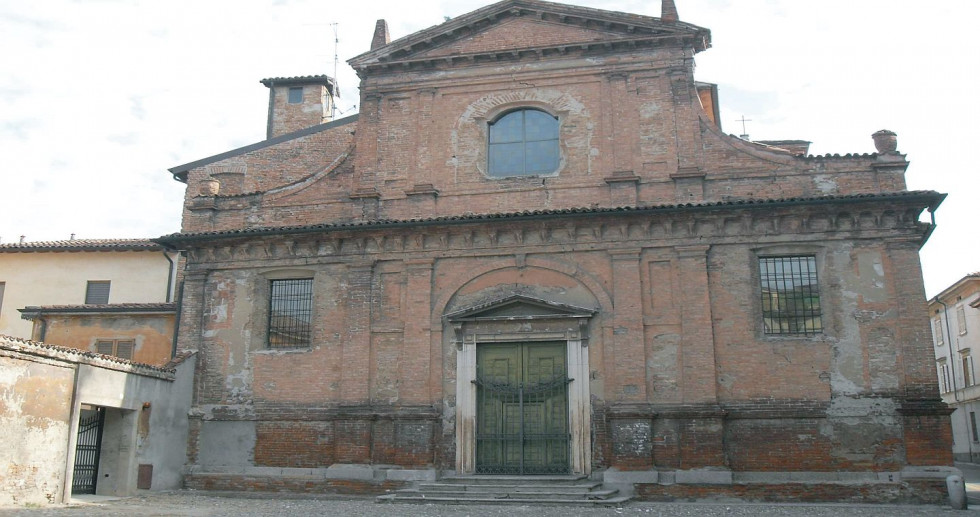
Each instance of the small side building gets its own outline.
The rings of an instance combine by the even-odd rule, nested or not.
[[[67,502],[73,494],[87,493],[121,496],[135,495],[138,489],[164,490],[181,488],[188,425],[186,416],[190,406],[195,354],[186,354],[162,367],[141,364],[112,357],[5,336],[0,337],[0,442],[0,506]]]
[[[115,304],[37,306],[30,306],[20,310],[23,318],[35,322],[31,339],[152,365],[164,365],[174,356],[173,343],[176,314],[176,303],[165,303],[137,303]]]
[[[980,411],[980,385],[977,381],[974,357],[980,353],[980,271],[965,276],[929,301],[929,312],[932,322],[937,371],[942,398],[954,410],[951,416],[953,435],[953,456],[956,461],[980,462],[980,432],[977,415]]]

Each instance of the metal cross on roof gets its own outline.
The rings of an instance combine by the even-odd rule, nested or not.
[[[745,122],[752,121],[752,119],[746,119],[743,114],[741,118],[741,119],[736,121],[742,122],[741,123],[743,128],[742,134],[739,134],[740,138],[747,140],[749,139],[749,135],[748,135],[746,130],[746,126]]]

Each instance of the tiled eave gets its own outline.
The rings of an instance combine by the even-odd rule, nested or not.
[[[557,219],[571,216],[586,217],[616,215],[659,215],[721,211],[737,209],[748,210],[760,209],[767,210],[783,207],[856,204],[874,202],[899,202],[926,208],[932,213],[945,198],[946,194],[930,191],[909,191],[887,194],[869,194],[776,199],[752,199],[693,204],[675,204],[633,207],[596,208],[589,207],[547,210],[533,210],[509,213],[473,214],[401,220],[384,220],[319,224],[313,225],[251,228],[210,232],[178,233],[162,236],[154,241],[169,248],[180,249],[227,239],[279,235],[292,235],[331,232],[407,228],[430,226],[446,226],[503,221],[525,221]]]
[[[121,304],[98,304],[76,305],[30,306],[20,309],[23,319],[31,320],[48,315],[88,315],[109,314],[118,316],[130,314],[134,315],[169,314],[176,314],[176,303],[123,303]]]
[[[155,242],[148,239],[72,239],[57,241],[43,241],[0,244],[0,253],[35,252],[70,252],[93,251],[162,251],[162,247]]]
[[[21,354],[72,364],[83,364],[122,372],[129,373],[171,381],[175,379],[175,368],[163,368],[106,355],[24,339],[0,335],[0,355],[12,355]]]

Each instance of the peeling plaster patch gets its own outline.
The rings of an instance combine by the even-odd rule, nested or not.
[[[835,179],[829,175],[815,175],[813,178],[815,186],[821,194],[834,194],[838,192],[838,186]]]
[[[859,289],[859,293],[865,302],[880,302],[887,301],[888,297],[885,287],[884,269],[880,253],[875,251],[866,251],[858,253],[857,257],[858,267],[858,280],[854,285]]]
[[[831,390],[833,394],[857,394],[862,392],[864,371],[863,367],[864,359],[860,346],[850,343],[843,342],[832,345],[833,355],[831,378]]]

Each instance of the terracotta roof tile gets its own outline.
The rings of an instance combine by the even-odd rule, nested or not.
[[[159,250],[163,249],[160,245],[148,239],[139,238],[133,239],[77,239],[53,241],[35,241],[0,244],[0,252],[47,252],[70,251],[130,251]]]
[[[97,353],[4,335],[0,335],[0,350],[5,350],[58,359],[76,363],[84,363],[125,372],[155,376],[163,376],[172,380],[175,370],[171,368],[155,366]]]

